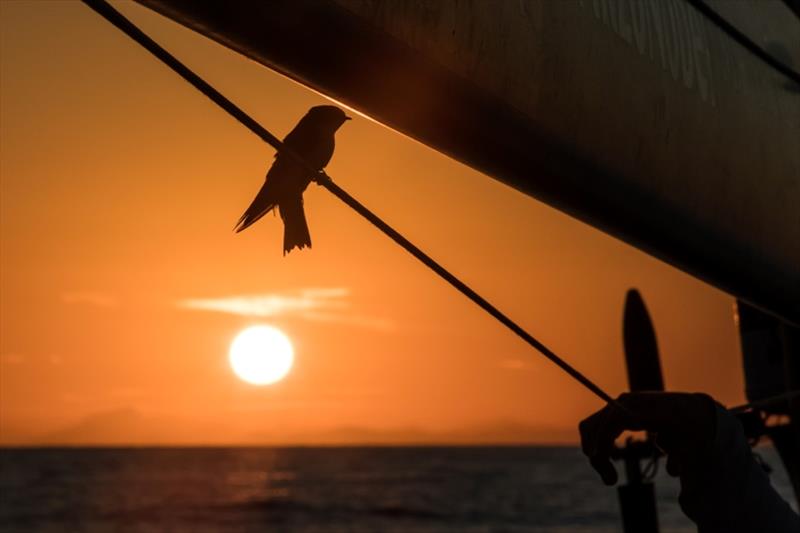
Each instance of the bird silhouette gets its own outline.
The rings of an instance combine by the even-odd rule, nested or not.
[[[253,201],[236,224],[235,229],[237,233],[247,228],[277,206],[284,225],[284,236],[283,251],[284,255],[296,247],[300,249],[312,246],[303,206],[303,193],[315,175],[288,155],[280,151],[276,154],[274,162],[267,173],[265,182]],[[350,119],[339,107],[325,105],[312,107],[287,136],[283,140],[283,146],[302,159],[317,172],[325,167],[332,157],[335,146],[334,134],[345,121]]]

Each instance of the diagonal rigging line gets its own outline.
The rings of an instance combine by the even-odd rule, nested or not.
[[[728,36],[766,64],[796,83],[800,84],[800,73],[775,58],[727,20],[718,13],[703,0],[686,0],[690,5]]]
[[[237,106],[154,41],[104,0],[83,0],[83,2],[154,55],[263,140],[317,176],[315,181],[357,212],[455,288],[500,322],[598,397],[624,411],[629,412],[597,385],[577,370],[459,279],[408,240],[332,181],[324,171],[316,171],[296,154],[283,146],[282,142]]]

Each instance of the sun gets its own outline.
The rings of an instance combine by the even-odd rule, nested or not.
[[[244,381],[254,385],[266,385],[274,383],[284,378],[293,366],[294,352],[290,339],[280,330],[271,326],[260,325],[249,327],[241,331],[234,339],[229,350],[229,359],[231,367],[236,375]]]

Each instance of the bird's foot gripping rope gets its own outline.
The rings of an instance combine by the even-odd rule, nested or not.
[[[328,184],[332,183],[331,177],[327,175],[324,170],[316,173],[312,179],[314,183],[320,186],[326,187]]]

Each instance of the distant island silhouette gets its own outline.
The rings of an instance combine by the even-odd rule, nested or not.
[[[488,444],[511,445],[534,444],[548,445],[577,444],[577,433],[575,429],[532,425],[508,420],[435,431],[414,427],[373,428],[357,425],[343,425],[316,431],[301,431],[278,427],[271,429],[268,422],[256,422],[256,417],[246,433],[233,431],[216,423],[186,417],[149,415],[133,408],[122,408],[103,411],[84,417],[78,421],[44,434],[32,432],[1,435],[0,445],[7,446],[25,445],[60,446],[131,446],[163,445],[172,446],[215,445],[274,446],[309,445],[473,445]],[[210,441],[208,435],[222,435],[230,437]]]

